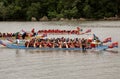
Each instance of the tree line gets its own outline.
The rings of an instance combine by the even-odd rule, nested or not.
[[[74,18],[78,19],[79,18],[85,18],[89,19],[93,18],[96,19],[100,19],[106,17],[111,17],[120,16],[120,0],[0,0],[0,20],[3,21],[10,21],[10,20],[14,21],[18,20],[19,21],[29,21],[33,17],[37,18],[37,20],[38,20],[44,16],[46,16],[50,19],[55,18],[59,19],[62,18],[67,18],[69,19]]]

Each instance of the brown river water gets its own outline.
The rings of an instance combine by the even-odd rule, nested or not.
[[[1,46],[0,49],[0,79],[120,79],[120,47],[113,49],[105,51],[88,51],[84,52],[78,51],[66,51],[58,50],[60,51],[36,50],[29,50],[13,49],[9,49]],[[112,42],[118,41],[120,45],[120,21],[86,21],[84,22],[0,22],[0,32],[16,32],[21,30],[22,29],[29,31],[33,28],[35,28],[36,32],[38,29],[60,29],[69,30],[76,29],[77,26],[80,26],[83,30],[83,31],[87,29],[92,29],[92,33],[85,35],[48,35],[48,37],[68,37],[72,38],[79,37],[88,37],[92,34],[94,33],[95,34],[102,40],[107,37],[112,37]]]

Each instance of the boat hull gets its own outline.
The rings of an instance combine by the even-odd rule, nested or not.
[[[26,47],[22,45],[18,46],[20,45],[9,44],[5,46],[8,48],[15,49],[34,49],[47,50],[84,50],[81,48],[43,48],[35,47],[37,48],[33,47]],[[100,46],[93,48],[88,48],[85,50],[93,50],[91,49],[98,50],[104,50],[108,49],[108,46],[104,45],[101,46]]]

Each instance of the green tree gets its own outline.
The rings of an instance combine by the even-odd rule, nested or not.
[[[30,7],[29,5],[27,12],[26,11],[27,16],[27,19],[30,20],[32,16],[33,17],[39,18],[39,9],[41,9],[39,1],[38,3],[32,3]]]
[[[3,20],[10,20],[8,19],[15,20],[30,20],[31,16],[32,17],[40,18],[44,16],[48,16],[48,18],[70,18],[81,18],[79,17],[87,18],[94,18],[99,19],[105,17],[112,17],[116,15],[120,16],[120,0],[0,0],[0,19]]]
[[[3,2],[0,2],[0,14],[3,20],[6,20],[8,13],[8,8],[6,6],[5,7]]]
[[[83,9],[84,14],[86,18],[91,18],[92,16],[92,9],[90,5],[86,5]]]

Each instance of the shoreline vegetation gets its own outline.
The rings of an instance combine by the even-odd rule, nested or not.
[[[70,21],[81,21],[98,20],[120,20],[120,0],[86,0],[0,0],[0,21]]]
[[[1,21],[0,22],[13,22],[11,21],[15,22],[13,21],[21,22],[25,22],[23,21],[28,22],[43,22],[56,21],[66,21],[64,22],[71,21],[77,21],[75,22],[80,21],[120,21],[120,18],[118,17],[108,17],[110,18],[105,17],[101,19],[89,18],[90,19],[86,18],[78,18],[80,19],[72,18],[71,19],[65,18],[59,18],[61,19],[54,18],[48,19],[48,17],[46,16],[44,16],[38,20],[34,17],[31,17],[31,20],[7,20],[3,21],[5,20]]]
[[[83,18],[78,18],[80,19],[72,18],[71,19],[65,18],[56,19],[58,18],[47,19],[49,18],[46,16],[44,16],[38,20],[34,17],[31,18],[31,21],[115,21],[120,20],[120,18],[116,17],[108,17],[110,18],[104,17],[103,19],[99,19],[89,18],[91,19]]]

